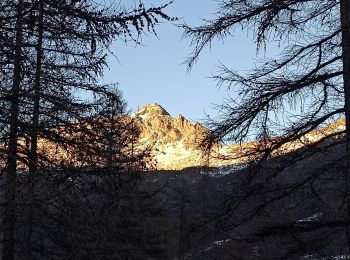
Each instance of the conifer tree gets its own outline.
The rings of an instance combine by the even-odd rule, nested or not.
[[[236,199],[231,197],[226,216],[233,212],[239,212],[238,208],[246,202],[257,205],[248,214],[243,208],[238,223],[231,223],[232,226],[247,222],[285,198],[300,200],[300,205],[308,205],[306,201],[317,201],[320,208],[326,207],[330,201],[335,204],[330,206],[332,213],[322,223],[310,221],[303,227],[296,227],[296,218],[287,225],[272,223],[264,225],[265,234],[290,234],[299,246],[299,254],[303,250],[312,250],[316,243],[306,239],[322,240],[319,236],[321,231],[323,238],[332,236],[330,232],[338,232],[339,237],[346,237],[348,252],[350,247],[349,223],[350,217],[349,169],[350,153],[349,143],[350,133],[350,65],[350,2],[345,0],[336,1],[290,0],[228,0],[219,2],[216,15],[212,20],[207,19],[203,25],[196,27],[184,25],[185,35],[189,37],[194,48],[187,64],[190,69],[204,49],[218,39],[225,39],[232,36],[239,30],[249,33],[255,41],[258,51],[262,51],[269,44],[278,42],[282,52],[276,57],[264,58],[257,62],[252,70],[245,74],[238,73],[235,69],[222,65],[220,71],[214,78],[220,86],[226,86],[232,97],[219,106],[220,117],[210,122],[214,139],[222,141],[240,142],[260,140],[259,145],[241,156],[255,155],[258,167],[245,173],[244,181],[239,178],[235,193]],[[261,170],[267,159],[271,162],[275,155],[289,143],[305,141],[304,137],[332,122],[345,117],[346,130],[340,129],[306,145],[304,149],[299,150],[293,155],[280,160],[277,169]],[[307,165],[293,182],[283,187],[275,187],[286,175],[280,174],[285,169],[315,158],[320,150],[334,157],[341,150],[343,155],[331,162],[319,161],[319,169],[307,172]],[[315,183],[325,185],[330,188],[327,198],[324,192],[318,191],[314,193],[310,188]],[[341,196],[341,207],[331,199],[333,192]],[[307,198],[300,196],[301,189],[312,194]],[[296,257],[292,253],[288,252],[284,257]],[[307,234],[303,239],[294,233]],[[326,179],[330,181],[325,184],[321,181]],[[332,168],[333,177],[328,176]],[[278,212],[271,212],[275,217]],[[273,231],[269,233],[268,225]],[[342,220],[337,219],[342,214]]]
[[[16,193],[19,169],[28,168],[29,191],[28,196],[28,208],[33,207],[35,192],[33,187],[39,182],[38,169],[66,168],[63,161],[54,160],[38,149],[40,140],[45,140],[65,148],[68,152],[70,148],[91,149],[85,153],[93,152],[94,147],[84,145],[84,141],[71,137],[77,129],[85,135],[96,135],[87,126],[87,122],[91,117],[91,111],[96,104],[80,97],[84,95],[104,95],[109,92],[109,86],[101,86],[98,82],[106,65],[106,54],[112,42],[117,39],[132,40],[138,44],[142,35],[146,30],[155,33],[155,27],[159,19],[170,19],[163,11],[164,7],[145,8],[143,4],[131,9],[100,5],[94,1],[82,0],[44,0],[1,1],[0,22],[0,42],[5,43],[1,47],[1,78],[5,79],[1,84],[1,109],[5,112],[1,123],[5,132],[2,138],[6,144],[3,157],[6,165],[4,170],[6,182],[4,186],[4,212],[2,221],[3,235],[2,259],[15,259],[15,246],[14,242],[16,217]],[[30,235],[27,241],[27,258],[31,258]]]

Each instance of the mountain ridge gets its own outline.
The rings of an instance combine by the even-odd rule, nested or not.
[[[202,141],[212,140],[209,129],[197,122],[191,122],[180,114],[174,119],[160,104],[147,104],[130,115],[122,115],[114,121],[101,117],[94,117],[88,122],[77,125],[68,124],[68,132],[64,126],[52,130],[59,135],[63,135],[70,145],[55,143],[44,138],[39,138],[38,143],[39,152],[43,158],[48,158],[57,165],[66,165],[84,167],[114,165],[127,168],[139,166],[140,169],[161,170],[180,170],[193,167],[214,167],[239,166],[258,159],[262,154],[253,150],[260,150],[264,147],[269,148],[281,141],[285,137],[281,136],[272,137],[268,140],[260,140],[237,144],[226,145],[213,141],[209,151],[208,142]],[[339,119],[319,129],[313,130],[293,141],[284,144],[273,150],[271,156],[279,156],[302,148],[319,141],[328,136],[341,136],[345,129],[345,119]],[[122,139],[123,147],[114,154],[109,153],[106,158],[104,153],[115,145],[109,143],[110,132],[121,131],[118,138]],[[20,139],[20,147],[27,147],[26,139]],[[88,136],[81,128],[91,129]],[[20,161],[20,167],[25,169],[26,165]],[[88,148],[80,149],[80,145]],[[5,164],[4,157],[1,164]]]
[[[240,144],[224,145],[217,142],[213,144],[209,155],[202,143],[210,134],[209,130],[200,123],[192,123],[179,113],[178,118],[174,118],[160,105],[156,103],[145,105],[129,116],[135,120],[140,130],[140,135],[137,144],[139,150],[150,148],[150,156],[155,162],[154,167],[158,170],[180,170],[190,167],[198,167],[202,166],[217,167],[246,163],[257,158],[255,154],[250,155],[250,151],[254,148],[264,145],[264,141],[254,141]],[[340,133],[345,130],[345,124],[344,119],[340,119],[318,130],[313,130],[294,141],[284,144],[271,155],[276,156],[297,150],[307,145],[314,143],[331,134]],[[271,138],[271,143],[283,137]]]

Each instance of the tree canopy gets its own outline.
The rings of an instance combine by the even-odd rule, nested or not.
[[[95,145],[86,143],[96,137],[96,129],[92,129],[89,121],[93,116],[100,99],[106,96],[120,103],[113,113],[125,113],[119,94],[112,85],[101,85],[98,81],[107,65],[107,56],[111,43],[116,40],[131,40],[139,44],[145,31],[155,34],[155,26],[162,20],[172,20],[164,12],[165,6],[147,8],[141,3],[130,7],[104,4],[88,0],[6,0],[0,2],[0,80],[0,109],[3,115],[0,120],[4,179],[3,193],[4,211],[2,222],[3,239],[2,248],[2,259],[14,259],[15,251],[16,219],[18,215],[18,179],[20,173],[28,169],[28,181],[26,189],[28,210],[26,251],[26,255],[31,258],[32,228],[32,217],[31,210],[36,201],[34,187],[39,184],[38,169],[64,169],[72,165],[68,161],[54,160],[39,148],[39,141],[46,140],[64,148],[68,154],[73,150],[80,155],[81,162],[87,157],[102,156]],[[89,100],[81,97],[83,92],[95,97]],[[80,138],[72,134],[78,130]]]
[[[244,74],[222,64],[218,73],[213,76],[219,86],[227,88],[230,95],[218,108],[219,117],[208,122],[212,130],[213,139],[223,141],[240,142],[253,139],[260,141],[248,153],[255,153],[256,159],[254,166],[238,179],[230,198],[226,202],[226,211],[215,219],[226,219],[227,226],[248,240],[255,241],[262,237],[266,239],[274,236],[278,233],[289,241],[281,252],[280,259],[292,258],[304,250],[314,250],[321,253],[326,249],[316,245],[322,239],[326,240],[336,233],[340,237],[346,237],[347,245],[336,245],[344,248],[338,251],[347,252],[350,247],[349,225],[350,213],[349,208],[350,114],[349,106],[350,98],[350,39],[350,2],[343,0],[338,1],[296,0],[223,0],[218,2],[218,8],[213,19],[204,20],[204,24],[197,27],[183,25],[185,36],[190,38],[194,50],[186,61],[190,70],[205,48],[211,45],[218,39],[222,40],[235,35],[238,29],[248,32],[255,41],[257,50],[263,52],[268,44],[278,42],[280,53],[276,57],[260,59],[250,71]],[[295,209],[305,210],[312,205],[329,213],[322,222],[317,220],[303,223],[303,227],[298,226],[298,220],[290,217]],[[299,140],[304,143],[304,148],[276,159],[275,152],[286,144]],[[325,133],[315,143],[312,139],[313,131],[321,129],[332,122],[336,131]],[[290,213],[280,214],[271,209],[283,201],[291,204]],[[247,226],[249,222],[258,232],[244,230]],[[248,203],[253,206],[248,212],[244,207]],[[340,201],[340,205],[332,200],[335,195]],[[296,241],[297,249],[292,249],[292,241]],[[304,142],[308,133],[312,140]],[[329,160],[324,160],[320,154],[328,156]],[[268,245],[264,244],[264,249],[268,250]],[[309,195],[300,194],[301,190]]]
[[[235,34],[235,30],[247,30],[256,42],[257,49],[263,51],[265,45],[278,40],[283,48],[279,56],[257,62],[255,68],[245,75],[242,75],[222,64],[220,73],[214,76],[218,84],[227,87],[232,93],[232,98],[222,105],[222,120],[215,122],[214,131],[217,137],[221,139],[226,136],[236,141],[241,140],[253,133],[260,137],[270,137],[278,135],[287,135],[290,139],[297,138],[331,120],[341,117],[344,113],[344,97],[342,59],[342,34],[339,1],[250,1],[239,0],[235,1],[221,1],[216,16],[213,20],[209,20],[202,26],[192,28],[185,25],[185,35],[191,38],[195,49],[186,64],[191,68],[203,49],[215,39],[223,39]]]

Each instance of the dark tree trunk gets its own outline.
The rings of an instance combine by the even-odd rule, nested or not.
[[[5,201],[5,208],[2,225],[4,230],[3,239],[2,260],[14,260],[14,236],[16,217],[15,197],[17,173],[17,147],[18,143],[19,109],[19,97],[21,73],[21,58],[22,36],[22,22],[23,0],[19,0],[17,8],[16,33],[16,38],[14,54],[14,67],[13,82],[11,94],[10,127],[9,139],[8,156],[6,174]]]
[[[42,50],[43,42],[43,21],[44,5],[43,0],[39,1],[38,28],[38,36],[36,50],[36,64],[33,89],[33,98],[32,125],[30,132],[30,141],[29,164],[29,171],[28,196],[29,206],[34,202],[34,190],[36,174],[37,170],[38,158],[37,154],[38,134],[39,123],[40,107],[40,97],[42,66],[43,48]],[[31,249],[32,241],[32,209],[28,207],[28,222],[26,244],[27,255],[27,259],[31,259],[32,253],[32,247]]]
[[[36,64],[35,79],[33,89],[33,104],[31,136],[30,138],[31,142],[30,146],[29,163],[29,174],[32,179],[35,174],[37,169],[37,153],[38,131],[39,125],[40,103],[40,92],[41,84],[42,64],[43,48],[42,50],[43,40],[43,1],[40,1],[39,5],[38,30],[38,39],[36,49]]]
[[[346,199],[345,204],[346,202],[345,218],[347,222],[350,220],[350,0],[341,0],[340,3],[341,25],[342,33],[342,45],[343,67],[344,93],[345,107],[346,133],[346,154],[345,173],[344,177],[345,183]],[[346,231],[347,241],[347,245],[350,253],[350,227],[347,223]]]

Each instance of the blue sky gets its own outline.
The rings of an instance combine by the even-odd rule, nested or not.
[[[143,36],[143,46],[136,46],[132,43],[115,42],[112,48],[118,59],[112,56],[109,57],[109,68],[105,73],[103,83],[118,83],[131,110],[134,111],[145,104],[152,103],[160,103],[172,116],[176,117],[180,114],[193,121],[199,121],[205,118],[205,113],[212,117],[216,116],[213,104],[221,104],[228,93],[223,89],[218,89],[215,82],[209,77],[217,72],[219,62],[243,72],[251,67],[256,54],[256,47],[251,39],[244,33],[239,32],[233,37],[224,42],[214,42],[211,48],[207,48],[189,74],[186,70],[186,65],[182,64],[191,51],[190,42],[186,39],[182,39],[183,31],[176,26],[183,21],[192,26],[202,23],[201,19],[212,17],[218,3],[214,0],[174,0],[173,4],[167,8],[167,14],[181,18],[179,22],[162,24],[157,27],[158,38],[151,34]],[[155,6],[165,3],[166,1],[155,0],[150,2]]]

